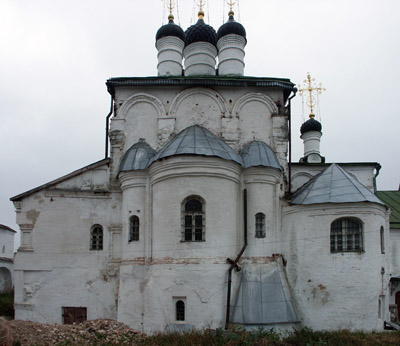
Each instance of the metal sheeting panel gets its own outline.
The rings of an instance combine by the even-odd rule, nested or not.
[[[132,146],[124,155],[119,168],[119,172],[144,169],[148,167],[151,158],[155,155],[155,151],[144,140],[140,140],[140,141]]]
[[[160,159],[172,156],[181,155],[197,155],[219,157],[223,159],[230,160],[242,165],[242,157],[237,153],[228,145],[208,130],[198,125],[194,125],[185,129],[179,133],[170,141],[154,156],[149,164],[150,164]]]
[[[308,204],[333,203],[371,202],[381,204],[383,205],[384,203],[356,179],[336,164],[333,164],[324,171],[315,177],[295,194],[291,201],[292,204],[299,204],[303,205]]]
[[[260,166],[271,167],[279,169],[282,169],[274,153],[270,147],[266,143],[259,141],[252,141],[241,151],[241,155],[243,160],[243,164],[244,168]]]
[[[281,267],[277,261],[269,264],[253,264],[244,266],[239,289],[237,294],[232,301],[231,314],[230,322],[238,324],[253,325],[269,325],[277,323],[294,323],[298,322],[298,318],[294,308],[290,291]]]
[[[377,195],[386,205],[390,207],[391,211],[390,218],[390,228],[393,229],[400,229],[400,190],[398,191],[377,191]]]

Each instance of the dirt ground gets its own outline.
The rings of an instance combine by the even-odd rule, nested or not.
[[[6,346],[17,345],[27,346],[34,345],[76,345],[127,344],[131,345],[136,343],[134,341],[140,339],[141,333],[132,329],[124,324],[114,320],[100,319],[85,322],[81,324],[64,325],[56,324],[44,324],[28,321],[13,320],[0,322],[0,346]],[[9,336],[11,329],[12,339]]]

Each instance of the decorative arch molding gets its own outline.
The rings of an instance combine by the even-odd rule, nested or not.
[[[278,109],[276,105],[273,100],[269,97],[263,94],[259,93],[248,93],[237,100],[233,108],[232,115],[239,115],[240,112],[243,107],[248,103],[253,101],[257,101],[262,103],[268,108],[271,113],[272,114],[277,113]]]
[[[313,178],[314,176],[315,178],[315,176],[309,173],[305,172],[297,172],[299,173],[295,173],[292,177],[292,181],[293,180],[300,177],[304,177],[309,179],[309,180]]]
[[[169,115],[175,117],[181,103],[187,98],[191,96],[200,95],[208,96],[214,100],[218,106],[221,113],[221,117],[228,112],[227,106],[225,102],[223,97],[217,92],[202,88],[191,88],[183,91],[176,96],[172,102]]]
[[[166,114],[165,109],[161,101],[157,98],[152,95],[144,93],[139,93],[141,94],[136,94],[130,97],[124,102],[119,111],[120,117],[125,119],[127,114],[132,107],[139,103],[147,103],[154,107],[157,113],[157,117],[161,117]]]

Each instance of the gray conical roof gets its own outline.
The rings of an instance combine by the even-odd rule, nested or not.
[[[141,140],[129,148],[122,158],[121,163],[119,168],[119,172],[126,171],[145,169],[149,166],[150,159],[155,155],[155,151],[151,148],[152,147],[143,140],[145,139],[141,139]]]
[[[265,143],[261,141],[252,141],[241,151],[241,155],[243,160],[243,167],[245,168],[259,166],[271,167],[281,169],[281,167],[274,153],[270,147]]]
[[[219,157],[223,159],[230,160],[242,165],[242,161],[241,156],[237,153],[228,145],[208,130],[198,125],[193,125],[183,130],[179,133],[158,152],[151,160],[150,164],[160,159],[178,155],[197,155],[204,156]]]
[[[371,202],[384,205],[384,203],[356,179],[336,164],[332,164],[324,171],[315,177],[307,184],[305,186],[295,193],[291,201],[292,204],[299,204],[303,205],[308,204],[331,203]]]

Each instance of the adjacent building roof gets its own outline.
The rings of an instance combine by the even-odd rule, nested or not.
[[[345,171],[339,166],[335,164],[331,164],[328,168],[316,176],[311,181],[298,191],[294,195],[291,201],[292,204],[297,204],[304,205],[309,204],[332,203],[372,202],[384,205],[384,203],[375,195],[355,178]]]
[[[240,155],[228,145],[215,135],[205,128],[198,125],[193,125],[183,130],[179,133],[170,141],[154,156],[150,162],[150,164],[160,159],[178,155],[196,155],[218,157],[223,159],[230,160],[242,165],[242,159]]]
[[[1,224],[0,225],[0,229],[2,229],[10,231],[16,233],[16,231],[9,227],[5,225]]]
[[[274,167],[272,168],[282,169],[274,153],[270,147],[265,143],[261,141],[252,141],[241,151],[241,155],[243,160],[243,164],[244,168],[259,166]]]
[[[393,229],[400,229],[400,191],[377,191],[377,195],[387,206],[391,208],[390,223],[390,228]]]

